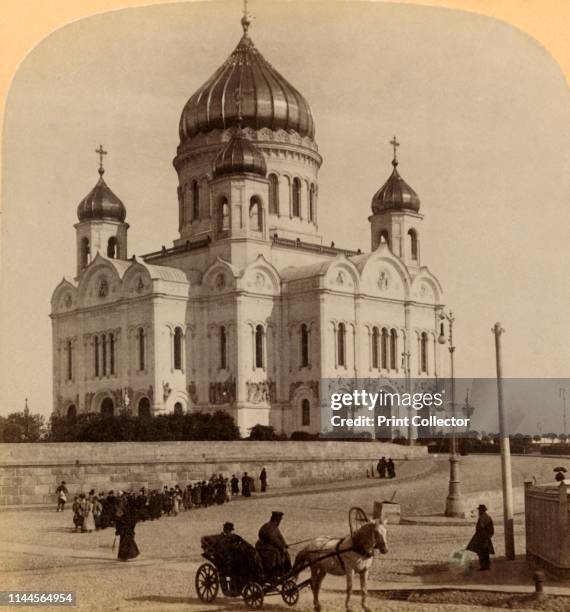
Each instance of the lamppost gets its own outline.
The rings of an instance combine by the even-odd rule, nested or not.
[[[566,388],[560,388],[559,390],[559,394],[562,400],[563,423],[563,428],[565,437],[567,434],[567,424],[566,401]]]
[[[452,517],[464,517],[463,505],[461,499],[459,473],[459,458],[456,451],[456,438],[455,425],[452,426],[451,449],[449,460],[450,464],[449,491],[446,501],[445,516]],[[448,343],[448,348],[450,355],[451,400],[452,412],[452,417],[455,417],[455,390],[454,357],[455,347],[453,343],[453,324],[455,320],[451,311],[447,314],[443,309],[440,313],[440,321],[448,321],[448,339],[445,338],[443,322],[442,324],[438,341],[441,345]]]
[[[410,363],[411,353],[406,350],[402,352],[402,369],[404,370],[406,387],[406,392],[410,393],[411,382],[410,379]],[[409,419],[408,434],[408,439],[407,441],[408,445],[414,445],[414,438],[415,440],[414,431],[414,426],[411,422],[411,419]]]

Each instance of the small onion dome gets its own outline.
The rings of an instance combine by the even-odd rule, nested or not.
[[[246,173],[256,174],[265,178],[267,171],[266,163],[263,154],[253,143],[243,136],[241,128],[238,128],[235,134],[223,147],[213,162],[213,176],[217,178],[228,175]]]
[[[94,220],[112,220],[124,222],[126,215],[126,209],[124,205],[116,195],[111,190],[103,179],[103,170],[99,169],[100,177],[96,185],[80,203],[77,210],[77,214],[79,221]]]
[[[394,168],[391,175],[382,187],[374,196],[372,200],[372,210],[374,214],[380,213],[390,210],[406,210],[414,212],[419,212],[420,206],[420,199],[416,192],[407,184],[397,171],[398,162],[395,158],[392,162]]]
[[[241,114],[243,118],[243,126],[258,130],[264,128],[297,132],[300,136],[314,138],[315,128],[311,111],[308,102],[286,79],[277,72],[255,47],[247,32],[249,21],[242,21],[244,34],[234,51],[206,83],[201,86],[188,100],[182,112],[179,125],[179,134],[181,144],[199,133],[206,133],[216,129],[227,129],[236,124],[237,117],[236,98],[241,98]]]

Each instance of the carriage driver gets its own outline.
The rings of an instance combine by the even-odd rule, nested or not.
[[[291,570],[291,565],[290,557],[287,549],[288,547],[283,536],[280,531],[279,526],[283,516],[283,512],[279,511],[273,511],[270,520],[261,527],[258,533],[258,540],[255,547],[263,563],[264,568],[269,573],[278,574]]]

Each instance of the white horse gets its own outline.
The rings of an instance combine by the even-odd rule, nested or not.
[[[352,591],[353,572],[358,573],[360,578],[362,608],[366,612],[371,612],[366,604],[368,572],[372,564],[375,549],[379,549],[382,554],[387,554],[387,531],[385,526],[387,521],[374,520],[366,523],[358,529],[354,536],[347,536],[341,539],[322,536],[312,540],[296,555],[293,571],[299,573],[309,565],[311,573],[311,586],[314,602],[314,610],[318,612],[322,609],[319,600],[319,592],[323,579],[327,573],[335,575],[346,575],[346,610],[350,611],[350,599]]]

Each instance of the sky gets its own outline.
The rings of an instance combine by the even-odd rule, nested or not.
[[[503,340],[505,377],[569,378],[570,363],[569,207],[570,203],[570,110],[568,86],[557,63],[533,38],[502,22],[460,11],[420,6],[335,2],[280,2],[252,0],[249,7],[255,18],[250,33],[258,49],[309,101],[316,124],[316,139],[324,160],[319,177],[319,217],[325,241],[347,248],[368,250],[370,200],[391,172],[391,137],[399,137],[399,172],[420,196],[423,215],[422,262],[439,278],[455,316],[456,374],[463,378],[495,376],[493,325],[498,319],[506,330]],[[127,206],[130,254],[143,254],[171,244],[177,235],[177,178],[172,163],[178,141],[178,119],[185,102],[230,54],[240,38],[241,1],[153,6],[112,12],[70,23],[46,38],[26,57],[13,81],[7,101],[3,139],[3,212],[0,331],[0,415],[22,409],[27,396],[31,410],[49,415],[52,405],[50,296],[63,275],[74,275],[76,206],[98,179],[95,149],[101,142],[107,151],[105,180]]]

